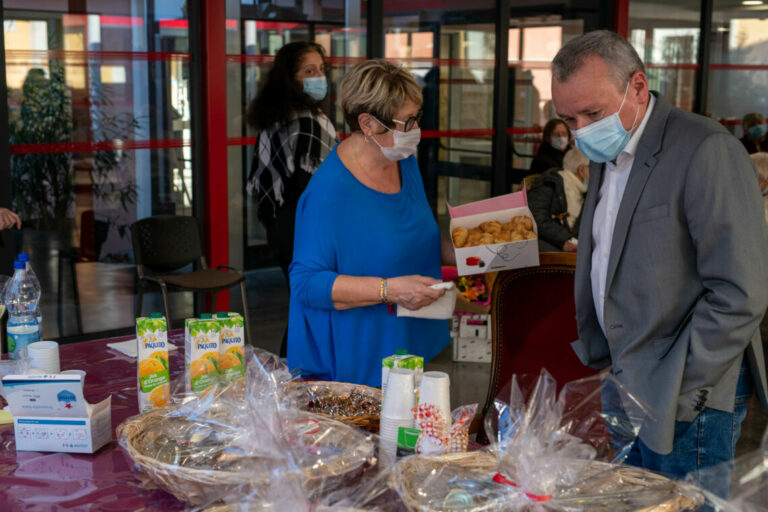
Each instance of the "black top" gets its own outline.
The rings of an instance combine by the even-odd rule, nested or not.
[[[544,141],[540,146],[537,154],[533,160],[530,169],[532,173],[541,173],[550,168],[562,168],[563,160],[565,153],[555,148],[548,142]]]
[[[762,141],[759,142],[759,147],[750,139],[746,137],[742,137],[740,140],[746,149],[749,154],[760,152],[768,152],[768,137],[764,137]]]
[[[573,230],[569,228],[566,218],[568,214],[564,183],[558,169],[552,168],[543,173],[527,194],[528,204],[538,227],[539,238],[561,249],[566,241],[578,235],[579,219],[577,219]]]

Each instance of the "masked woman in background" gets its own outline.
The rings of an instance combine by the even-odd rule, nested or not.
[[[320,106],[327,93],[326,67],[323,47],[312,42],[294,42],[283,46],[278,52],[261,90],[248,108],[248,121],[259,133],[247,186],[248,193],[254,195],[258,202],[258,218],[266,230],[268,244],[288,283],[289,279],[289,266],[293,256],[294,226],[298,200],[316,169],[329,153],[337,141],[335,128]],[[280,351],[285,357],[287,329]]]
[[[441,262],[451,264],[455,259],[450,241],[441,239],[439,229],[428,203],[415,155],[420,137],[419,119],[422,102],[421,89],[411,74],[399,67],[381,60],[370,60],[355,65],[342,80],[340,88],[341,107],[352,134],[332,151],[317,171],[298,203],[294,258],[290,268],[291,288],[288,342],[288,363],[291,368],[300,368],[303,374],[321,378],[377,386],[381,385],[381,359],[402,348],[429,361],[449,343],[449,333],[446,321],[396,316],[392,304],[414,310],[435,302],[445,291],[429,287],[441,281]]]
[[[555,118],[548,121],[543,130],[543,140],[536,155],[533,160],[530,169],[531,173],[542,173],[546,170],[552,168],[562,169],[563,163],[563,159],[566,152],[571,145],[570,138],[570,132],[566,124],[563,120]]]
[[[743,136],[740,140],[749,154],[768,151],[768,130],[766,125],[764,116],[756,112],[745,114],[742,121]]]

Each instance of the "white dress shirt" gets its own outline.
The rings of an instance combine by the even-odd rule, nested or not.
[[[614,229],[616,219],[633,163],[637,146],[646,126],[655,102],[654,96],[650,93],[650,101],[647,110],[641,123],[615,161],[605,163],[603,178],[598,194],[598,200],[594,215],[592,230],[593,244],[591,274],[592,293],[598,320],[601,328],[605,334],[604,313],[607,273]]]

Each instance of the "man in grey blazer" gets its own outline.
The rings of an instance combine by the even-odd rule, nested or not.
[[[552,93],[556,110],[573,132],[577,145],[590,159],[590,184],[583,208],[575,282],[575,297],[579,339],[572,346],[583,363],[599,370],[611,366],[612,373],[655,412],[655,421],[645,421],[628,462],[680,477],[693,472],[713,491],[724,496],[728,491],[727,473],[716,476],[701,469],[731,459],[753,387],[766,405],[766,372],[758,325],[768,305],[768,235],[755,170],[740,142],[715,121],[674,108],[662,95],[650,91],[642,62],[628,41],[610,31],[593,31],[566,43],[553,61]]]

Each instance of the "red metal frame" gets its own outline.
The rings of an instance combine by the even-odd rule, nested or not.
[[[201,66],[202,72],[203,128],[204,144],[202,168],[204,197],[204,234],[208,264],[212,267],[229,264],[228,186],[226,96],[226,61],[223,57],[226,53],[226,28],[225,3],[220,0],[201,0],[201,13],[202,59]],[[222,311],[229,311],[229,290],[219,292],[217,299],[217,310]]]
[[[613,7],[613,14],[612,27],[613,31],[625,38],[628,38],[629,34],[628,28],[629,8],[629,0],[614,0]]]

